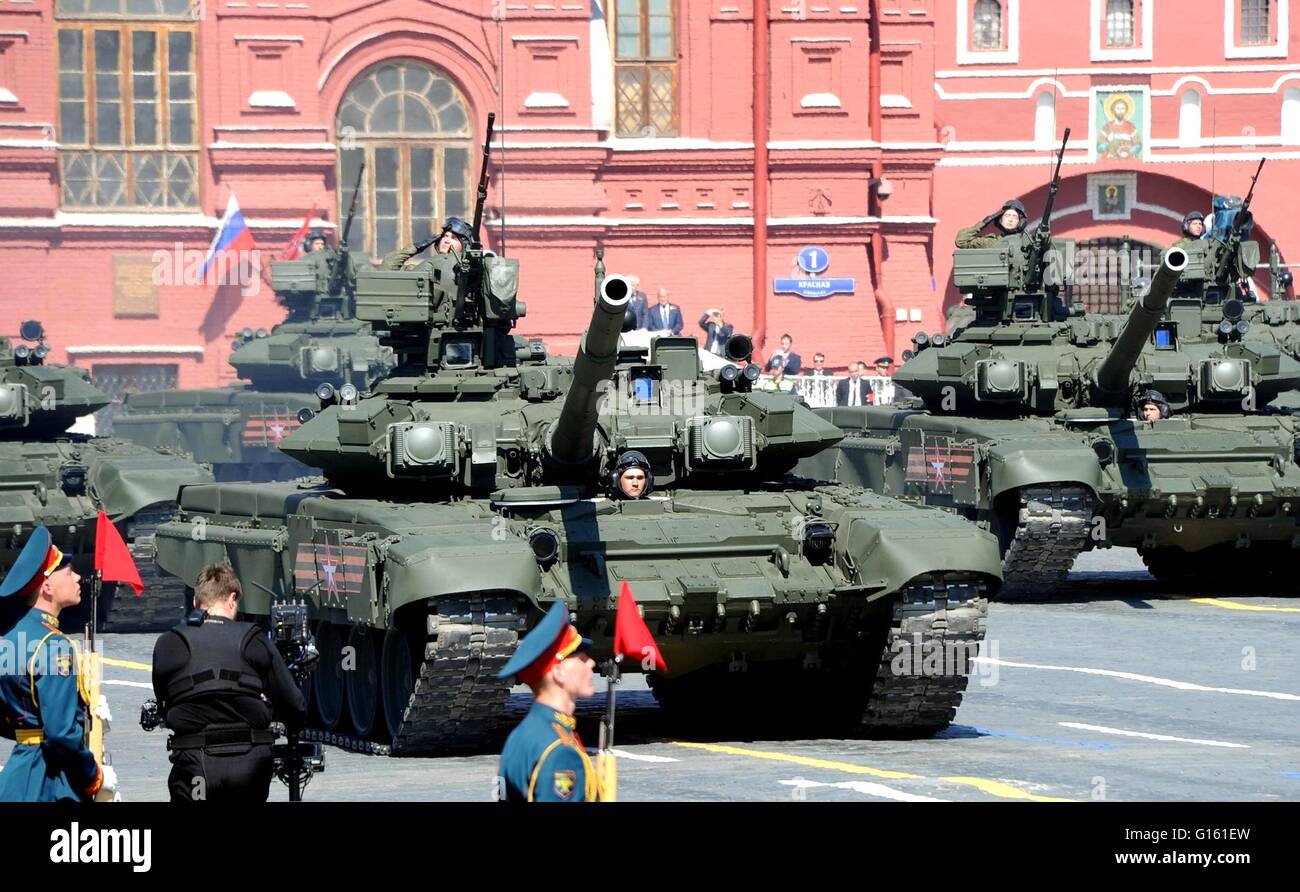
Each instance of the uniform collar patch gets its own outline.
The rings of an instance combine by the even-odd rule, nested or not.
[[[569,730],[576,729],[576,718],[559,711],[554,711],[554,720]]]

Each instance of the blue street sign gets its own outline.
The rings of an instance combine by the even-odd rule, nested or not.
[[[840,293],[854,293],[855,281],[853,277],[833,278],[820,276],[830,265],[828,253],[819,246],[806,246],[797,255],[798,268],[809,275],[798,278],[777,278],[773,280],[773,289],[775,294],[794,294],[804,299],[821,300]]]
[[[794,294],[806,299],[823,299],[839,293],[853,293],[855,289],[855,281],[853,277],[837,278],[808,277],[810,278],[778,278],[773,281],[774,294]]]
[[[829,257],[827,252],[819,246],[807,246],[800,251],[797,258],[798,265],[804,272],[815,276],[825,271],[829,265]]]

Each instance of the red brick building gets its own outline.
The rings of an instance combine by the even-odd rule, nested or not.
[[[1288,0],[777,0],[756,20],[751,0],[272,0],[0,0],[0,248],[5,274],[0,330],[15,331],[20,318],[42,318],[58,359],[86,365],[106,387],[201,386],[229,380],[229,336],[244,326],[271,326],[281,315],[268,291],[186,283],[181,271],[206,249],[230,194],[235,194],[261,248],[278,251],[314,203],[323,221],[338,222],[361,159],[367,168],[352,244],[374,258],[470,205],[485,116],[495,110],[503,140],[489,200],[487,242],[522,260],[529,313],[520,330],[570,351],[586,314],[595,246],[604,246],[609,269],[640,274],[646,292],[667,286],[691,330],[704,307],[721,305],[738,330],[755,332],[770,348],[787,331],[806,360],[820,348],[833,366],[901,350],[913,331],[941,329],[954,232],[1014,195],[1041,208],[1053,141],[1072,127],[1054,231],[1084,240],[1121,237],[1166,244],[1187,208],[1209,209],[1211,190],[1241,193],[1259,155],[1273,158],[1255,205],[1261,238],[1286,245],[1300,237],[1284,208],[1300,156],[1300,67]],[[812,300],[777,287],[780,278],[817,293],[794,261],[804,247],[817,247],[814,269],[840,282],[831,296]]]

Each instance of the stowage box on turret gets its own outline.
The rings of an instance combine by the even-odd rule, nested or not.
[[[623,277],[597,275],[597,300],[574,360],[551,358],[542,344],[511,333],[523,313],[517,260],[489,255],[475,242],[461,256],[437,255],[413,271],[362,271],[357,276],[357,314],[383,328],[399,364],[365,397],[332,405],[286,438],[283,450],[326,475],[327,486],[222,484],[186,488],[180,518],[160,531],[160,558],[167,571],[187,577],[208,561],[228,556],[245,582],[244,610],[264,617],[277,596],[307,599],[322,656],[311,693],[317,739],[375,752],[414,754],[490,746],[501,730],[509,684],[495,678],[524,632],[560,599],[600,655],[609,655],[617,594],[626,581],[659,639],[672,676],[644,667],[665,707],[742,720],[746,699],[798,690],[782,710],[787,729],[815,716],[846,733],[930,734],[948,724],[961,697],[1000,571],[995,540],[959,518],[844,486],[791,486],[784,477],[797,461],[839,440],[840,432],[786,395],[754,392],[757,366],[730,365],[715,376],[704,375],[693,338],[659,338],[648,351],[619,351],[619,339],[630,291]],[[653,487],[644,499],[621,499],[610,477],[621,453],[639,450],[650,464]],[[345,647],[354,658],[353,672],[341,669]]]

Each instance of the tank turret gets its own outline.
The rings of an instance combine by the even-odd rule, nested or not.
[[[79,417],[91,414],[111,404],[111,398],[93,385],[82,370],[69,366],[45,364],[50,350],[44,338],[43,327],[39,321],[27,320],[20,327],[20,343],[16,345],[8,338],[0,337],[0,439],[52,436],[65,432]]]

